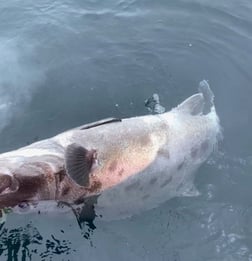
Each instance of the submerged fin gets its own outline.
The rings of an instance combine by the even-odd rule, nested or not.
[[[96,151],[94,150],[90,150],[90,151],[81,146],[77,144],[71,144],[66,148],[65,157],[65,165],[67,174],[79,185],[82,186],[88,186],[89,184],[89,175],[93,164],[96,157]]]
[[[110,117],[112,118],[106,118],[101,120],[86,124],[82,125],[77,128],[78,129],[82,130],[91,128],[96,127],[102,125],[104,125],[110,123],[117,122],[121,122],[121,119],[117,118],[116,118]]]

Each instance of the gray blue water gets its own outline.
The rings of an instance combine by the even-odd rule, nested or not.
[[[127,220],[98,224],[90,240],[83,238],[73,218],[38,216],[10,216],[6,225],[0,230],[0,260],[158,260],[179,261],[252,260],[252,138],[251,134],[252,108],[252,54],[252,4],[250,0],[159,0],[155,1],[145,0],[75,0],[51,1],[45,0],[31,1],[9,0],[0,2],[0,152],[14,149],[40,139],[52,136],[69,128],[106,117],[128,117],[148,113],[143,102],[154,93],[158,93],[162,104],[168,109],[174,106],[197,90],[198,83],[203,79],[208,80],[215,95],[215,101],[224,131],[224,138],[217,153],[197,172],[195,184],[202,195],[194,198],[176,198],[153,210]]]

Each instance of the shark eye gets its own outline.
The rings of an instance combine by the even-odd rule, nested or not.
[[[20,212],[25,212],[29,210],[30,208],[30,207],[29,203],[25,202],[23,202],[19,204],[18,207]]]

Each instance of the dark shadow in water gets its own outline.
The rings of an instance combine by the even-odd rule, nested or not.
[[[0,225],[0,260],[13,261],[22,261],[33,260],[37,258],[42,261],[53,260],[56,255],[67,255],[76,251],[71,248],[72,243],[68,240],[59,240],[53,234],[48,238],[43,238],[39,231],[34,225],[30,223],[23,227],[19,227],[12,229],[5,228],[4,223]],[[71,208],[75,215],[83,237],[90,242],[91,248],[93,245],[91,237],[96,227],[94,224],[95,217],[97,216],[95,212],[95,206],[94,206],[97,201],[98,196],[93,196],[88,198],[84,199],[79,202],[75,202],[80,205],[76,209],[64,202],[59,202],[63,205],[67,205]],[[38,247],[40,244],[43,249],[44,247],[44,251],[38,251]],[[64,229],[60,232],[64,234]],[[6,257],[6,260],[1,258]]]
[[[47,239],[45,245],[47,250],[41,253],[40,254],[41,260],[53,260],[55,255],[59,255],[64,254],[69,255],[71,251],[72,252],[75,252],[75,250],[70,248],[71,242],[67,240],[62,240],[62,241],[57,239],[52,235],[51,234],[51,239]],[[49,259],[46,259],[47,258]]]
[[[96,212],[95,211],[95,204],[97,204],[97,200],[99,196],[100,195],[96,195],[75,201],[75,205],[80,206],[80,207],[75,208],[70,205],[66,203],[62,204],[67,204],[72,210],[77,220],[79,226],[82,231],[82,234],[85,239],[90,239],[90,237],[93,233],[96,228],[95,224],[94,226],[94,221],[97,216]],[[90,241],[91,245],[92,247],[92,241]]]
[[[4,227],[4,224],[1,224],[0,229],[0,254],[1,260],[12,261],[26,261],[39,260],[43,261],[54,260],[56,255],[68,255],[72,252],[75,252],[75,250],[71,248],[71,242],[67,240],[59,240],[53,235],[46,239],[42,237],[38,229],[31,224],[28,224],[24,227],[20,227],[13,229],[8,229]],[[38,251],[38,246],[40,245],[44,246],[44,250]],[[65,233],[62,229],[60,233]],[[65,260],[70,260],[69,258]]]

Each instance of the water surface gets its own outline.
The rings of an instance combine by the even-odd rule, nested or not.
[[[11,216],[0,234],[0,250],[1,260],[15,260],[12,256],[19,255],[20,260],[84,260],[148,260],[191,261],[204,260],[252,260],[252,215],[251,199],[252,141],[251,137],[252,103],[251,73],[252,63],[252,5],[250,0],[196,0],[152,1],[148,0],[70,1],[26,1],[10,0],[0,2],[0,152],[7,151],[56,134],[77,125],[107,117],[127,117],[149,113],[144,106],[144,100],[154,93],[159,93],[162,105],[169,109],[196,91],[200,80],[208,80],[216,97],[215,101],[224,131],[224,140],[220,146],[220,152],[209,160],[197,173],[196,184],[201,194],[198,198],[179,198],[171,200],[158,208],[127,220],[98,224],[91,241],[83,238],[73,217],[21,216]]]

